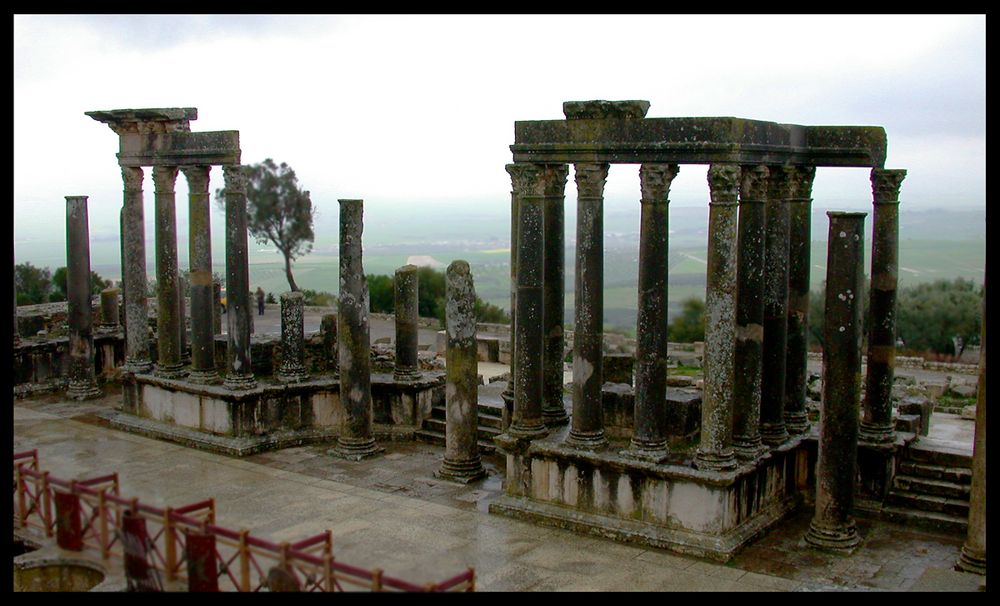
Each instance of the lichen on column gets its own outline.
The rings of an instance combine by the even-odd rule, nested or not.
[[[227,320],[227,358],[225,386],[231,390],[248,390],[257,387],[251,364],[251,311],[248,269],[248,248],[247,205],[245,179],[241,166],[236,165],[223,166],[225,186],[226,224]]]
[[[123,245],[127,253],[123,269],[124,293],[126,323],[126,370],[132,373],[148,373],[152,368],[152,362],[150,358],[147,297],[146,253],[142,186],[143,178],[143,169],[138,167],[121,167],[124,186],[124,202],[122,215],[123,235]]]
[[[788,200],[789,224],[787,332],[786,337],[786,359],[784,407],[785,430],[792,434],[806,433],[810,426],[806,410],[806,393],[808,373],[807,364],[808,360],[811,238],[811,192],[816,170],[816,166],[796,166],[791,176],[792,195]]]
[[[544,234],[543,273],[543,330],[544,334],[543,373],[543,394],[542,415],[547,427],[565,425],[569,420],[565,408],[563,392],[564,367],[565,257],[564,191],[568,173],[567,165],[546,165],[544,176],[543,229]]]
[[[154,373],[165,378],[179,378],[185,375],[181,359],[179,281],[178,270],[175,196],[175,184],[178,168],[174,166],[154,166],[153,173],[155,192],[155,252],[157,288],[157,344],[158,358]]]
[[[102,393],[96,385],[91,300],[89,234],[87,196],[66,196],[67,285],[68,321],[70,330],[69,339],[69,365],[67,397],[78,400],[102,397]]]
[[[418,359],[419,311],[418,306],[419,301],[418,268],[413,265],[406,265],[396,270],[394,278],[395,343],[395,353],[394,378],[398,381],[412,381],[420,378],[421,374]]]
[[[182,169],[189,185],[189,252],[191,303],[191,368],[189,380],[202,383],[214,383],[219,381],[214,358],[214,341],[216,316],[220,313],[215,298],[215,286],[213,282],[212,269],[209,187],[210,166],[190,166]]]

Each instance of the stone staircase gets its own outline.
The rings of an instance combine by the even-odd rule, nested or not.
[[[478,442],[480,454],[492,454],[497,450],[492,439],[502,432],[502,408],[492,403],[487,403],[480,400],[478,407]],[[446,443],[446,410],[444,402],[432,407],[431,416],[423,421],[422,428],[415,432],[415,437],[419,440],[444,447]]]
[[[892,485],[881,513],[889,519],[900,523],[964,534],[967,530],[970,492],[972,477],[972,454],[958,449],[946,443],[927,438],[921,438],[902,453]]]

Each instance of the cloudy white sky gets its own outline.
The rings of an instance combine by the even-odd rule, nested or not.
[[[15,15],[14,23],[14,206],[15,258],[35,255],[28,243],[64,246],[65,195],[90,195],[91,238],[116,242],[122,183],[116,162],[117,136],[83,111],[148,107],[198,107],[192,130],[239,130],[245,164],[271,157],[291,164],[319,207],[335,217],[336,198],[364,198],[368,207],[446,209],[509,205],[509,178],[505,171],[515,120],[560,119],[563,100],[644,99],[652,103],[648,116],[732,116],[799,124],[881,125],[888,131],[888,168],[908,168],[901,199],[912,208],[956,206],[985,208],[985,123],[986,27],[983,15],[637,16],[293,16]],[[864,169],[820,169],[813,193],[818,205],[870,209],[870,186]],[[705,166],[683,167],[670,196],[674,205],[706,204]],[[639,197],[637,167],[613,167],[607,190],[608,204],[633,204]],[[179,233],[186,238],[186,204],[178,204]],[[147,179],[147,220],[152,214],[152,183]],[[179,178],[178,201],[186,200],[186,184]],[[215,170],[213,184],[221,185],[221,171]],[[575,196],[571,177],[566,196]]]

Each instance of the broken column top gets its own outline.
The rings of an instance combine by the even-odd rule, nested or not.
[[[111,129],[117,133],[130,132],[185,132],[190,131],[189,121],[197,119],[197,108],[143,108],[141,109],[123,109],[90,111],[84,113],[97,121],[108,124]]]
[[[641,119],[645,117],[650,105],[650,101],[640,100],[612,101],[599,100],[591,100],[587,101],[568,101],[563,103],[563,113],[568,120],[579,119]]]

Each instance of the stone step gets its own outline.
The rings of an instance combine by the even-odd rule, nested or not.
[[[926,438],[922,438],[904,451],[902,459],[916,462],[933,464],[945,467],[952,467],[972,469],[972,452],[955,448],[951,444]]]
[[[425,420],[423,425],[422,430],[438,433],[442,436],[445,436],[446,424],[444,420],[431,418]],[[502,433],[499,428],[487,427],[480,424],[478,428],[478,436],[480,440],[492,441],[492,438]]]
[[[885,505],[880,512],[882,519],[909,526],[913,526],[931,530],[943,531],[964,536],[968,533],[968,525],[967,518],[938,512],[931,512],[915,510],[909,508],[890,505]]]
[[[971,469],[951,467],[945,467],[932,464],[909,461],[902,461],[899,465],[899,470],[900,474],[917,477],[941,480],[963,485],[971,485],[972,477]]]
[[[502,427],[502,419],[493,409],[484,414],[483,407],[479,407],[478,424],[480,428],[487,427],[494,428],[499,431]],[[444,406],[434,406],[431,411],[430,419],[441,421],[443,424],[446,420],[446,410]]]
[[[444,433],[436,430],[422,429],[415,432],[415,438],[423,442],[438,445],[445,448],[446,442],[446,438]],[[490,455],[496,453],[496,447],[492,440],[484,440],[481,436],[477,443],[481,454],[486,455]]]
[[[903,492],[950,498],[965,501],[969,501],[970,485],[941,480],[899,474],[894,477],[894,487]]]
[[[946,497],[911,493],[891,488],[887,497],[887,504],[909,509],[928,512],[942,513],[963,518],[968,518],[969,502]]]

